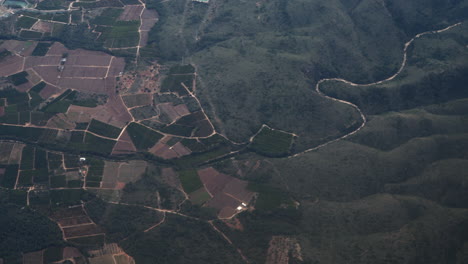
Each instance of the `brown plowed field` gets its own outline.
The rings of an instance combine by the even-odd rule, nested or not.
[[[47,84],[41,91],[39,94],[43,99],[46,99],[55,94],[59,93],[62,90],[58,88],[58,87]]]
[[[234,208],[230,207],[225,207],[221,209],[221,210],[218,214],[218,218],[222,219],[226,219],[231,217],[238,211]]]
[[[34,30],[46,33],[51,33],[53,29],[53,23],[44,21],[39,21],[33,25],[31,29]]]
[[[43,250],[39,251],[33,252],[23,254],[23,264],[42,264],[43,262]]]
[[[182,189],[181,183],[177,175],[177,174],[173,168],[162,168],[161,171],[164,181],[172,187],[178,189]]]
[[[102,187],[105,188],[115,188],[116,184],[117,184],[119,171],[120,163],[116,162],[113,162],[105,161],[105,165],[103,174],[102,183]]]
[[[211,126],[209,121],[205,119],[206,120],[199,121],[197,125],[198,128],[194,134],[195,137],[206,137],[212,134],[213,132],[213,130]]]
[[[120,155],[131,154],[137,151],[133,143],[131,142],[125,141],[121,141],[121,140],[116,143],[112,152],[112,155]]]
[[[124,71],[125,65],[125,60],[122,58],[120,58],[114,57],[110,66],[108,77],[115,77],[120,75],[120,73]],[[115,89],[115,86],[114,87]]]
[[[231,195],[245,203],[247,203],[253,198],[254,194],[253,192],[247,190],[247,185],[249,184],[245,181],[240,180],[236,178],[233,178],[225,187],[223,191],[224,192]]]
[[[105,92],[105,82],[107,82],[103,79],[90,79],[68,78],[61,78],[60,80],[59,78],[58,86],[63,88],[70,89],[75,89],[80,91],[93,93],[104,94]]]
[[[0,61],[0,76],[8,76],[16,73],[21,71],[22,70],[23,62],[23,58],[19,57],[20,56],[12,55],[14,56],[9,56]]]
[[[190,114],[190,112],[185,104],[180,104],[174,107],[174,108],[178,115],[183,116]]]
[[[27,82],[18,86],[16,86],[16,89],[21,92],[26,92],[31,88],[32,88],[33,85],[29,82]]]
[[[170,149],[168,145],[167,145],[163,143],[159,142],[149,150],[149,152],[156,156],[160,157],[164,159],[170,159],[178,157],[178,155],[174,150]]]
[[[140,14],[143,8],[143,6],[141,5],[126,5],[124,8],[124,10],[119,17],[118,20],[123,21],[128,21],[139,20],[140,18]]]
[[[158,15],[156,11],[154,10],[145,9],[142,15],[142,19],[148,19],[153,20],[158,19]]]
[[[58,66],[62,57],[60,56],[55,55],[53,56],[34,56],[26,57],[25,65],[25,69],[27,69],[36,66]]]
[[[48,83],[55,85],[57,85],[59,80],[58,77],[60,74],[61,73],[57,70],[57,66],[37,66],[33,68],[42,78],[44,80]]]
[[[105,77],[107,72],[107,68],[103,67],[94,67],[72,66],[66,66],[62,73],[61,77],[64,78],[78,78],[82,77],[89,78],[103,78]]]
[[[226,207],[235,209],[236,208],[240,205],[239,201],[223,193],[219,193],[221,194],[216,195],[210,200],[206,203],[206,206],[214,208],[219,210],[220,211],[224,208]]]
[[[198,176],[199,174],[201,180],[209,192],[214,196],[222,192],[227,183],[233,179],[233,177],[217,172],[214,168],[210,167],[209,168],[203,169],[198,171]]]
[[[140,37],[138,45],[142,47],[145,47],[147,45],[149,37],[149,31],[141,31],[140,33]]]
[[[178,142],[172,148],[178,155],[179,156],[191,155],[191,151],[182,144],[183,143]]]
[[[28,76],[26,77],[32,85],[35,85],[41,81],[40,75],[39,77],[33,70],[30,69],[25,71],[28,73]]]
[[[68,52],[68,49],[62,44],[58,42],[55,42],[49,49],[49,50],[46,55],[48,56],[53,55],[55,55],[62,56],[63,54]]]
[[[51,213],[50,217],[55,220],[59,220],[61,219],[73,217],[86,216],[86,214],[82,207],[80,205],[79,207],[65,208],[57,210]]]
[[[173,103],[163,103],[157,105],[161,111],[167,115],[171,121],[171,122],[175,120],[181,116],[177,113],[177,112],[172,104]]]
[[[66,259],[70,258],[81,257],[82,255],[80,251],[76,248],[72,247],[65,247],[63,250],[63,258]]]
[[[150,105],[152,102],[152,96],[153,95],[144,93],[142,94],[134,94],[121,96],[124,102],[127,107],[132,107],[139,106]]]
[[[84,225],[80,226],[63,228],[63,232],[64,234],[67,239],[69,238],[81,236],[86,236],[96,234],[103,233],[103,229],[98,226],[94,224],[87,224],[89,225]]]
[[[233,215],[237,211],[237,207],[241,205],[242,202],[248,204],[255,194],[247,189],[247,182],[219,172],[212,167],[208,167],[197,171],[200,178],[205,187],[214,197],[204,205],[219,209],[218,218],[227,218]]]
[[[108,66],[110,62],[111,58],[111,56],[106,54],[107,55],[84,55],[86,54],[81,55],[77,54],[78,55],[70,55],[67,59],[66,65],[83,66]]]
[[[133,182],[137,181],[146,170],[148,166],[147,162],[139,160],[133,160],[123,164],[120,168],[119,178],[119,182],[127,183],[129,182]]]
[[[37,44],[37,42],[28,42],[13,40],[8,40],[3,42],[0,46],[0,48],[5,48],[8,50],[23,56],[30,56]]]
[[[61,227],[65,227],[69,226],[78,225],[82,224],[91,223],[91,221],[88,216],[77,216],[79,217],[67,218],[58,220],[57,222]]]

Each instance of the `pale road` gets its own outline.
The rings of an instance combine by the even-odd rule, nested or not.
[[[340,137],[324,143],[296,154],[288,157],[289,158],[293,158],[299,156],[308,152],[316,150],[338,141],[346,138],[355,134],[363,128],[366,124],[367,120],[364,114],[360,108],[356,105],[350,102],[329,96],[323,93],[320,89],[320,85],[325,82],[330,81],[336,81],[345,83],[352,86],[357,86],[366,87],[381,84],[392,80],[396,78],[403,70],[407,63],[407,49],[416,39],[421,37],[425,35],[432,34],[441,33],[449,30],[462,24],[463,23],[459,22],[443,29],[437,30],[428,31],[418,34],[407,42],[405,43],[403,51],[403,59],[400,67],[396,73],[386,79],[371,83],[365,84],[359,84],[348,81],[344,79],[338,78],[330,78],[322,79],[318,81],[315,87],[315,91],[321,96],[328,99],[348,105],[352,107],[359,112],[360,116],[362,120],[362,124],[358,128],[351,132]]]

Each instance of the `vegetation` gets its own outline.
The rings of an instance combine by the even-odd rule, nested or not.
[[[250,146],[249,147],[254,151],[267,156],[283,156],[289,153],[292,145],[293,135],[266,127],[262,127],[261,131],[254,137]]]
[[[28,73],[24,71],[22,72],[11,75],[8,77],[11,82],[16,86],[23,84],[29,81],[28,80],[26,77],[28,76]]]
[[[14,188],[18,174],[19,165],[9,165],[5,166],[1,165],[2,168],[5,168],[5,172],[4,173],[0,179],[0,186],[11,189]]]
[[[127,130],[137,150],[141,151],[145,151],[156,144],[163,136],[157,132],[148,128],[145,126],[135,123],[131,123],[127,128]]]
[[[272,210],[280,207],[281,206],[286,207],[292,205],[292,201],[290,197],[280,189],[274,188],[270,186],[256,183],[250,182],[248,186],[249,190],[256,192],[259,194],[256,200],[255,204],[255,208],[259,210]]]
[[[43,35],[41,32],[28,30],[22,30],[19,36],[24,39],[41,39]]]
[[[35,24],[38,20],[30,17],[24,16],[23,16],[19,18],[16,25],[20,28],[24,28],[28,29],[32,27],[31,26]]]
[[[19,206],[0,204],[0,209],[2,217],[0,219],[0,237],[3,237],[0,241],[0,256],[4,258],[10,257],[18,255],[22,252],[29,252],[39,250],[52,245],[58,245],[62,244],[62,235],[58,226],[46,217],[28,208],[21,209]]]
[[[93,119],[92,119],[90,124],[88,128],[88,131],[95,133],[99,135],[112,138],[116,138],[120,135],[121,129],[103,122]]]
[[[127,253],[135,258],[135,262],[144,264],[147,263],[186,263],[190,262],[195,263],[244,263],[234,248],[229,245],[206,223],[171,215],[167,215],[166,220],[161,226],[146,233],[138,233],[119,243]]]
[[[31,55],[34,56],[45,56],[49,49],[52,44],[53,43],[43,42],[39,42],[33,51]]]
[[[123,9],[111,8],[107,9],[104,9],[104,11],[92,21],[92,24],[101,25],[105,25],[112,26],[120,15],[122,13]]]
[[[186,193],[191,193],[203,187],[203,185],[196,171],[197,170],[185,170],[177,172],[179,173],[179,177],[183,187]]]
[[[66,6],[67,2],[63,0],[44,0],[39,3],[36,8],[40,10],[50,10],[65,9],[65,4]]]
[[[112,27],[108,27],[98,26],[96,30],[103,33],[98,39],[103,43],[104,47],[110,48],[133,47],[138,45],[139,39],[139,35],[138,31],[139,27],[139,21],[118,21],[114,23]]]
[[[33,92],[37,94],[40,93],[43,88],[45,88],[46,84],[45,82],[41,81],[41,82],[37,84],[30,89],[30,92]]]
[[[86,204],[86,209],[91,218],[96,223],[104,228],[106,232],[106,237],[109,241],[116,242],[138,232],[142,232],[156,223],[162,220],[162,214],[142,207],[121,205],[108,204],[96,198],[95,200],[91,201]]]

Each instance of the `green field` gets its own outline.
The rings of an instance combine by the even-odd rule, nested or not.
[[[211,197],[205,189],[206,188],[201,188],[191,193],[190,194],[190,201],[194,204],[198,205],[202,205],[211,198]]]
[[[117,127],[108,124],[94,119],[92,119],[90,124],[88,128],[88,131],[95,133],[99,135],[112,138],[116,138],[120,135],[121,129]]]
[[[261,131],[254,137],[251,144],[249,148],[256,152],[263,155],[270,156],[282,156],[288,154],[290,151],[293,140],[293,135],[266,127],[262,127]]]
[[[39,20],[29,17],[23,16],[19,18],[17,22],[17,27],[21,28],[25,28],[27,29],[31,28],[32,25],[38,21]]]
[[[145,151],[147,150],[156,144],[163,136],[155,131],[152,130],[142,125],[135,123],[131,123],[127,128],[127,130],[136,148],[140,151]]]
[[[52,44],[53,43],[43,42],[39,42],[35,48],[32,53],[32,56],[45,56],[49,49]],[[40,91],[35,91],[38,92]]]
[[[118,21],[114,23],[113,22],[112,27],[98,26],[96,30],[103,33],[99,38],[105,48],[112,48],[133,47],[138,45],[139,37],[138,29],[139,29],[139,21]]]
[[[177,172],[179,173],[179,177],[183,187],[186,193],[191,193],[203,187],[203,185],[196,171],[197,170],[185,170]]]
[[[107,9],[103,9],[105,10],[97,17],[93,20],[91,22],[92,24],[101,25],[107,25],[112,26],[120,15],[122,13],[123,9],[111,8]]]
[[[19,73],[18,73],[8,76],[8,79],[16,86],[23,84],[29,81],[28,80],[26,77],[28,76],[28,73],[24,71]]]

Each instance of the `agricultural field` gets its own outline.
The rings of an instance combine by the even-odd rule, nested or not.
[[[93,264],[178,263],[259,263],[274,264],[305,263],[467,263],[468,197],[467,181],[468,137],[468,53],[467,1],[343,1],[307,0],[231,1],[47,0],[32,2],[6,0],[0,8],[0,235],[0,263],[89,263]]]
[[[76,48],[95,49],[113,51],[122,55],[135,57],[139,55],[139,50],[147,45],[151,28],[158,22],[158,16],[155,10],[150,10],[142,2],[136,1],[112,1],[108,0],[92,1],[81,1],[45,0],[32,6],[26,10],[16,9],[14,14],[5,20],[15,25],[5,33],[23,40],[43,40],[56,39],[70,47]]]
[[[289,133],[272,129],[267,126],[263,126],[259,132],[253,138],[251,143],[249,147],[254,151],[267,156],[283,156],[288,154],[291,150],[293,142],[294,135]]]

